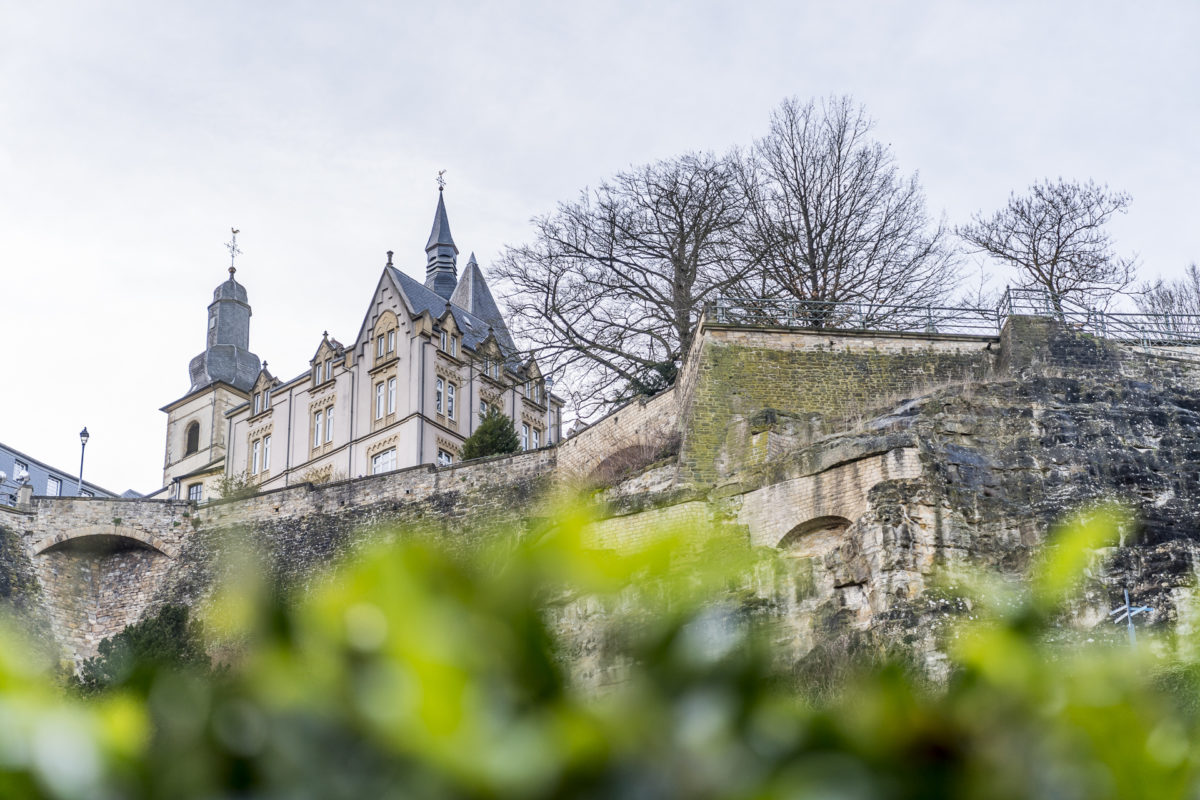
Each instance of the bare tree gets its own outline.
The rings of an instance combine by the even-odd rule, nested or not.
[[[1035,183],[1024,196],[1012,194],[1007,205],[988,218],[977,212],[970,224],[959,227],[956,233],[977,251],[991,256],[1016,268],[1022,286],[1044,289],[1057,306],[1066,300],[1105,304],[1117,293],[1128,287],[1133,280],[1136,260],[1116,255],[1111,237],[1105,227],[1114,214],[1126,212],[1131,199],[1129,195],[1087,182],[1060,180]]]
[[[1144,283],[1134,295],[1135,302],[1142,313],[1174,316],[1183,315],[1200,316],[1200,269],[1194,261],[1186,269],[1183,279],[1167,282],[1160,280]]]
[[[563,374],[578,413],[585,417],[608,404],[639,393],[651,393],[672,383],[677,364],[689,348],[703,304],[742,279],[750,266],[737,241],[744,211],[729,160],[706,154],[691,154],[624,171],[592,192],[586,189],[575,203],[561,203],[555,213],[533,219],[535,231],[533,242],[504,250],[496,269],[509,287],[505,299],[514,335],[528,344],[546,368]]]
[[[889,316],[885,305],[915,306],[942,302],[958,281],[956,257],[944,224],[931,224],[916,175],[901,177],[890,150],[870,136],[873,124],[861,107],[845,96],[815,102],[786,99],[772,114],[769,133],[739,160],[741,184],[748,201],[751,229],[746,241],[749,255],[762,264],[758,289],[764,297],[778,292],[806,301],[852,301],[861,305],[868,316],[861,321],[879,325]]]

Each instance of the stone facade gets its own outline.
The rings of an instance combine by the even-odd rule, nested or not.
[[[1062,513],[1099,498],[1125,502],[1141,519],[1082,593],[1073,624],[1096,625],[1121,585],[1155,610],[1151,624],[1173,623],[1193,586],[1200,553],[1200,369],[1193,361],[1107,342],[1042,319],[1013,317],[998,337],[868,335],[703,326],[674,390],[625,406],[557,448],[441,468],[425,466],[320,485],[292,485],[238,500],[202,503],[35,498],[24,511],[0,512],[0,588],[7,603],[75,659],[93,653],[100,638],[164,603],[203,604],[218,580],[224,555],[251,546],[280,585],[301,585],[356,548],[409,527],[429,528],[455,546],[473,547],[498,525],[535,532],[551,510],[556,487],[596,468],[639,437],[676,433],[682,442],[679,456],[647,465],[594,493],[600,519],[586,532],[594,548],[634,548],[665,531],[724,527],[752,546],[778,553],[773,567],[749,578],[745,592],[778,642],[780,658],[802,660],[811,649],[856,636],[903,643],[937,661],[939,631],[956,607],[932,587],[938,570],[965,563],[1019,575]],[[589,673],[605,681],[614,675],[596,655],[601,638],[581,629],[577,636]],[[554,612],[565,626],[586,626],[594,616],[583,598]]]

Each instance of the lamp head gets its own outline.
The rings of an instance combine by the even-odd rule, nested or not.
[[[82,445],[85,447],[90,437],[86,427],[85,426],[80,433],[80,440]]]

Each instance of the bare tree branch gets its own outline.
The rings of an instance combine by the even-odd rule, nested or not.
[[[1134,278],[1136,259],[1117,256],[1105,225],[1116,213],[1126,213],[1131,197],[1125,193],[1111,191],[1090,181],[1082,183],[1060,179],[1033,184],[1026,195],[1012,194],[1006,206],[988,218],[975,213],[971,223],[958,228],[956,233],[975,250],[1015,267],[1022,286],[1044,289],[1056,304],[1066,300],[1089,304],[1105,304],[1116,294],[1126,289]]]

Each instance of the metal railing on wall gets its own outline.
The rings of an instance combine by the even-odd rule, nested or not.
[[[1090,308],[1055,297],[1042,290],[1009,288],[1003,295],[998,314],[1001,321],[1009,315],[1026,315],[1051,317],[1059,320],[1066,326],[1107,339],[1150,348],[1200,345],[1200,315],[1109,312]]]
[[[885,304],[860,301],[828,301],[787,298],[756,298],[722,297],[705,305],[707,317],[715,324],[755,327],[782,327],[795,329],[957,334],[996,336],[1009,316],[1020,315],[1052,317],[1071,328],[1107,339],[1149,348],[1162,347],[1200,346],[1200,315],[1120,313],[1093,309],[1058,298],[1043,290],[1008,288],[996,309],[959,306],[917,306]]]
[[[853,301],[826,301],[768,298],[744,298],[722,297],[706,305],[706,312],[713,323],[726,325],[783,327],[792,328],[957,334],[996,335],[999,330],[999,318],[996,309],[929,306],[906,306]]]

